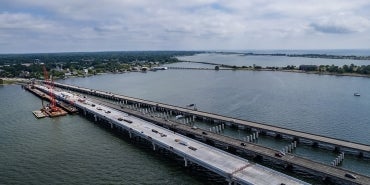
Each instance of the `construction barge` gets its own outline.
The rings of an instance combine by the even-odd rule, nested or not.
[[[53,107],[49,104],[45,106],[43,100],[46,100],[50,102],[52,101],[52,97],[44,93],[37,89],[33,88],[33,85],[23,85],[22,87],[27,90],[31,92],[42,99],[42,108],[39,110],[32,111],[36,118],[53,117],[64,116],[68,114],[69,113],[76,113],[79,111],[73,106],[68,104],[61,101],[56,101],[56,104],[59,106],[53,106]]]
[[[78,113],[78,109],[77,108],[70,104],[68,104],[62,101],[57,101],[56,104],[60,107],[67,111],[68,113],[73,114]]]
[[[47,116],[43,111],[39,110],[36,110],[31,112],[35,115],[35,117],[39,119],[39,118],[43,118]]]

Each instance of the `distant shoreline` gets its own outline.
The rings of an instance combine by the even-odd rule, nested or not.
[[[363,77],[370,78],[370,74],[349,73],[340,73],[324,71],[307,71],[295,69],[291,69],[273,68],[267,68],[259,67],[258,69],[249,67],[242,66],[244,67],[226,65],[207,62],[186,61],[180,61],[182,62],[197,63],[215,66],[224,67],[224,69],[220,68],[219,70],[239,70],[258,71],[266,71],[275,72],[275,71],[279,72],[283,72],[302,73],[308,74],[327,75],[342,76],[359,77]],[[199,68],[197,69],[201,69],[203,68]]]
[[[267,69],[265,70],[259,70],[262,71],[273,71],[282,72],[299,73],[310,74],[323,75],[340,76],[357,77],[361,77],[370,78],[370,73],[369,75],[353,73],[341,73],[343,74],[338,73],[322,72],[314,71],[310,71],[294,70],[273,70]],[[252,70],[255,71],[260,71],[258,70]]]
[[[226,69],[220,69],[220,71],[226,70],[231,71],[229,70],[240,71],[258,71],[275,72],[279,72],[296,73],[305,74],[324,75],[336,76],[353,77],[359,77],[370,78],[370,74],[366,75],[367,74],[347,73],[341,73],[343,74],[337,73],[326,72],[312,71],[292,70],[279,70],[262,68],[262,69],[239,68],[236,69],[230,68]],[[26,83],[30,81],[32,79],[20,78],[0,78],[0,86],[3,85],[9,85],[19,83]],[[203,68],[194,68],[193,70],[197,69],[198,70],[211,70],[213,69]],[[108,74],[123,74],[121,73],[101,73],[96,75]],[[192,70],[192,68],[183,68],[188,70]],[[87,77],[95,76],[95,75],[91,75],[89,76],[84,76]],[[79,77],[81,76],[77,76],[75,77]],[[218,64],[213,64],[216,65]]]
[[[212,53],[223,54],[235,54],[247,56],[278,56],[293,57],[312,58],[334,59],[339,59],[358,60],[370,60],[370,56],[365,56],[347,55],[338,55],[320,54],[296,54],[278,53],[265,53],[267,54],[260,53],[246,52],[248,53],[238,52],[214,52]]]

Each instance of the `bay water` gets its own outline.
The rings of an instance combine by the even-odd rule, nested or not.
[[[370,78],[260,71],[225,71],[203,70],[164,70],[164,71],[98,75],[86,78],[70,78],[59,82],[71,84],[175,105],[184,106],[194,103],[200,110],[316,134],[370,145]],[[0,184],[167,184],[204,184],[206,180],[186,171],[182,166],[153,153],[148,149],[140,147],[107,131],[78,115],[72,115],[51,119],[35,119],[31,111],[41,108],[41,100],[17,85],[0,86]],[[308,147],[302,147],[296,152],[302,156],[316,159],[327,164],[335,158],[335,154],[329,154],[325,151],[313,151]],[[370,162],[349,157],[345,160],[343,167],[370,176]],[[278,149],[285,144],[270,139],[259,141],[264,145]],[[168,66],[186,66],[190,63],[177,63]],[[353,92],[360,92],[360,97],[353,96]],[[237,61],[233,57],[229,57],[229,61]],[[269,63],[276,58],[268,58]]]

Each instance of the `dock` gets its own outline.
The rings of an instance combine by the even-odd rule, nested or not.
[[[86,98],[83,102],[80,97],[64,91],[54,91],[55,96],[66,101],[72,101],[77,108],[81,110],[81,114],[94,119],[94,121],[104,123],[112,129],[126,132],[130,138],[139,137],[146,140],[152,144],[153,150],[157,150],[157,148],[163,148],[183,158],[185,167],[190,163],[195,163],[221,176],[230,184],[259,184],[263,185],[278,184],[294,185],[297,184],[309,184],[302,181],[276,171],[251,162],[243,158],[234,155],[185,136],[139,118],[128,114],[105,105],[101,105],[94,101]],[[46,87],[40,86],[36,87],[41,90],[47,91]]]

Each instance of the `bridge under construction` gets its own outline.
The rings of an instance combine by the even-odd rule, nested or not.
[[[255,123],[191,109],[164,104],[106,92],[58,83],[54,86],[72,91],[91,95],[109,100],[109,102],[96,99],[88,99],[71,92],[56,90],[56,97],[60,100],[74,104],[85,116],[92,116],[95,121],[106,121],[111,128],[125,130],[131,135],[135,135],[152,141],[147,137],[154,138],[150,135],[141,135],[137,132],[130,132],[130,128],[118,125],[126,120],[126,118],[130,113],[130,119],[137,119],[146,122],[154,123],[162,127],[151,128],[157,131],[161,128],[166,130],[170,130],[170,132],[161,131],[159,135],[165,134],[166,138],[175,137],[179,134],[171,135],[172,131],[188,136],[195,137],[198,141],[192,140],[187,137],[181,138],[172,138],[174,142],[182,146],[187,146],[187,149],[194,151],[194,147],[198,152],[198,147],[203,148],[195,143],[194,146],[190,145],[191,141],[199,142],[199,140],[209,143],[223,145],[229,151],[242,151],[264,159],[271,160],[288,168],[294,168],[317,175],[328,181],[338,184],[368,184],[370,181],[369,177],[333,166],[320,163],[290,154],[280,157],[275,156],[277,151],[272,149],[248,142],[241,144],[240,140],[238,140],[215,133],[189,127],[188,125],[180,124],[170,121],[164,117],[156,117],[147,113],[151,110],[155,110],[164,114],[162,115],[182,115],[186,118],[207,120],[212,122],[225,124],[229,126],[246,127],[256,130],[262,134],[273,134],[277,137],[291,137],[293,141],[304,142],[310,142],[314,145],[329,145],[333,149],[348,154],[357,155],[362,157],[369,158],[370,154],[369,146],[357,143],[350,142],[282,128],[263,124]],[[235,177],[234,174],[238,174],[240,169],[244,171],[244,166],[234,166],[234,171],[226,170],[221,173],[209,167],[204,167],[224,177],[227,181],[242,184],[263,184],[262,179],[260,183],[244,181]],[[159,141],[153,141],[153,149],[157,147],[168,148],[173,146],[164,144]],[[195,158],[186,158],[185,155],[184,160],[186,166],[189,161],[199,164]],[[126,108],[122,105],[128,105],[132,107],[136,107],[140,112]],[[119,117],[112,112],[125,112],[123,116]],[[44,86],[36,86],[41,91],[48,92]],[[104,114],[117,116],[111,119]],[[175,154],[183,156],[186,154],[181,154],[176,150]],[[348,174],[352,176],[357,178],[348,178]],[[249,161],[248,160],[246,165],[249,169]],[[305,182],[297,180],[298,184]],[[230,153],[221,151],[225,154]]]
[[[185,167],[190,163],[195,163],[223,177],[230,184],[267,184],[265,185],[276,184],[278,185],[283,184],[289,185],[300,184],[309,184],[266,167],[251,162],[247,160],[234,155],[203,143],[154,124],[139,118],[107,106],[99,104],[89,99],[63,91],[58,91],[54,91],[56,97],[67,102],[74,102],[74,105],[82,111],[84,115],[88,114],[93,115],[95,121],[105,120],[112,129],[124,130],[129,134],[130,138],[135,137],[143,138],[152,143],[153,151],[159,147],[163,148],[179,156],[183,157]],[[47,88],[43,86],[35,85],[37,89],[46,92]]]

